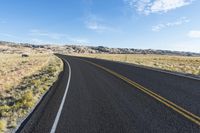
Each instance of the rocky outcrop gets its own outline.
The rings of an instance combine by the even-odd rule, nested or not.
[[[101,46],[96,46],[98,47],[93,46],[89,46],[73,45],[49,45],[51,44],[43,45],[37,45],[26,43],[16,43],[10,42],[0,41],[0,53],[23,53],[30,49],[41,53],[42,52],[51,52],[56,53],[71,54],[90,53],[97,53],[120,54],[151,54],[168,55],[172,55],[191,56],[200,56],[200,53],[184,52],[178,51],[162,50],[144,49],[125,48],[112,48]]]

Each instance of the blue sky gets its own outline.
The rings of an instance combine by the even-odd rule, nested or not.
[[[0,40],[19,42],[26,42],[38,44],[52,43],[55,44],[76,44],[97,46],[100,45],[111,47],[120,47],[150,49],[162,49],[186,51],[200,52],[200,1],[198,0],[0,0]]]

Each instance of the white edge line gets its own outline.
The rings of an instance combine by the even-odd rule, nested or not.
[[[41,96],[34,106],[34,107],[30,109],[30,110],[26,116],[27,117],[22,118],[17,125],[18,126],[14,129],[12,130],[11,128],[11,133],[14,133],[18,131],[24,121],[34,112],[36,108],[39,104],[44,98],[46,95],[50,90],[50,89],[54,84],[57,80],[54,82],[53,82],[52,86],[43,94]]]
[[[23,119],[18,122],[20,123],[16,125],[19,125],[14,129],[10,131],[13,133],[14,133],[19,130],[19,129],[22,124],[34,111],[39,104],[43,99],[46,94],[50,91],[50,89],[44,93],[37,102],[32,109],[30,109],[29,113],[25,116],[27,117],[21,118]],[[53,85],[55,83],[54,81]]]
[[[71,76],[71,68],[69,62],[67,60],[63,59],[68,65],[69,69],[69,73],[68,80],[66,88],[64,95],[62,99],[62,102],[61,103],[58,111],[54,122],[52,127],[50,133],[55,133],[58,123],[60,117],[64,104],[68,90],[70,82]]]

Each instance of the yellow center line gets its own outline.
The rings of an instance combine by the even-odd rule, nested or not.
[[[126,77],[115,72],[109,69],[95,63],[85,60],[81,59],[82,60],[96,66],[97,67],[102,69],[119,78],[131,85],[135,87],[145,93],[162,103],[168,107],[172,109],[183,116],[200,126],[200,117],[188,111],[172,102],[161,96],[152,91],[137,83],[131,80]]]

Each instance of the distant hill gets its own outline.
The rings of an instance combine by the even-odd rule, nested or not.
[[[177,51],[163,50],[145,49],[124,48],[112,48],[101,46],[96,46],[98,47],[93,46],[89,46],[73,45],[52,45],[48,44],[44,45],[38,45],[26,43],[18,43],[10,42],[0,41],[0,53],[20,53],[33,51],[42,53],[43,52],[60,53],[69,54],[88,53],[99,53],[118,54],[151,54],[168,55],[172,55],[191,56],[200,56],[200,53],[186,52]]]

